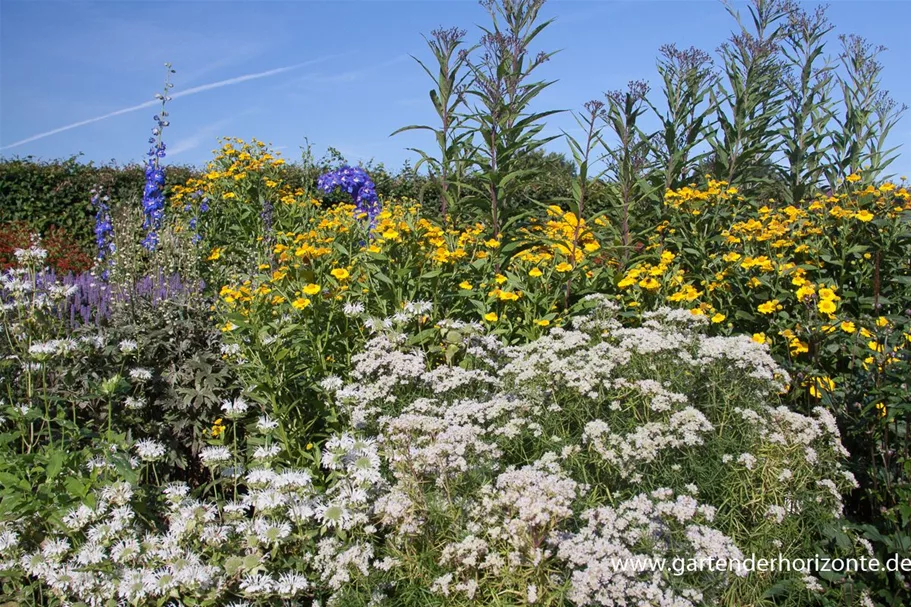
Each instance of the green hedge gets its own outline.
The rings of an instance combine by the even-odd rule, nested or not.
[[[51,226],[63,228],[80,241],[90,244],[93,240],[94,212],[91,203],[91,189],[97,185],[101,186],[116,200],[134,200],[138,203],[141,198],[144,184],[144,167],[140,165],[127,166],[82,164],[75,157],[60,161],[36,161],[31,157],[0,160],[0,223],[23,220],[34,230],[44,234]],[[168,184],[182,183],[197,171],[191,166],[169,166],[167,173]]]

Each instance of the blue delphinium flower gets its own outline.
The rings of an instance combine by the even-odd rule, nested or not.
[[[381,211],[381,207],[374,184],[365,170],[360,167],[352,167],[345,165],[339,169],[320,176],[317,183],[318,189],[327,194],[339,187],[350,195],[355,205],[355,217],[359,217],[363,214],[367,215],[371,228],[375,226],[376,218]]]
[[[116,249],[115,243],[113,239],[113,227],[108,203],[109,197],[105,195],[96,187],[91,190],[91,203],[96,213],[96,218],[94,230],[97,248],[97,259],[100,265],[105,266],[101,275],[102,280],[108,280],[108,267],[112,261],[112,256]]]
[[[183,210],[187,215],[192,215],[188,223],[189,227],[193,233],[192,241],[195,245],[204,238],[199,232],[199,222],[200,214],[206,213],[209,209],[208,199],[202,190],[198,190],[190,194],[190,200],[184,205]]]
[[[143,225],[146,235],[142,242],[143,246],[150,251],[156,250],[158,243],[158,231],[161,226],[164,215],[165,201],[164,195],[165,179],[165,172],[160,161],[165,157],[166,146],[162,139],[162,130],[170,124],[167,118],[166,104],[171,98],[168,94],[173,85],[170,81],[170,75],[174,72],[170,63],[166,63],[167,75],[163,93],[156,94],[156,98],[161,100],[162,108],[159,115],[154,116],[156,125],[149,140],[151,147],[149,151],[145,172],[146,179],[143,194],[142,204],[145,217]]]

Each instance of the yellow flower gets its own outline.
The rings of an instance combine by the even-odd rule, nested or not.
[[[885,417],[887,414],[887,409],[884,403],[880,402],[875,405],[876,409],[878,410],[881,417]]]
[[[545,327],[549,326],[551,324],[550,320],[546,319],[540,319],[535,321],[536,324],[540,326]]]
[[[780,310],[782,307],[777,299],[774,299],[759,305],[757,309],[760,313],[765,314],[773,314],[776,310]]]
[[[221,418],[219,418],[214,421],[211,431],[212,438],[217,438],[223,434],[224,434],[226,428]]]
[[[855,332],[856,328],[855,324],[850,321],[844,321],[839,325],[841,330],[845,332],[850,334]]]
[[[819,302],[818,307],[819,311],[828,314],[833,314],[836,310],[836,304],[831,300],[826,299]]]
[[[827,377],[817,377],[813,379],[809,389],[811,395],[818,398],[822,395],[823,392],[830,392],[834,390],[835,384],[831,378]]]
[[[801,300],[811,297],[815,294],[815,288],[809,284],[805,284],[799,288],[796,293],[797,298]]]
[[[473,285],[467,281],[463,281],[459,284],[459,288],[465,290],[471,290],[473,289]]]
[[[483,318],[487,321],[490,322],[496,322],[498,319],[498,315],[494,312],[490,312],[486,314],[485,314]]]
[[[347,279],[350,275],[346,269],[342,268],[335,268],[329,273],[339,281]]]
[[[618,283],[618,287],[622,289],[626,288],[633,285],[637,282],[636,278],[631,276],[627,276]]]
[[[299,310],[303,310],[311,304],[310,298],[297,298],[292,304],[293,307]]]
[[[214,261],[220,259],[223,251],[223,247],[215,247],[211,252],[207,259],[209,261]]]
[[[516,293],[504,291],[499,291],[498,298],[503,301],[515,301],[520,297]]]
[[[535,267],[536,268],[532,268],[529,272],[528,275],[532,277],[539,277],[543,275],[543,273],[539,268]]]
[[[869,349],[875,352],[880,353],[884,352],[884,346],[876,341],[869,341],[867,345]]]
[[[399,232],[393,229],[389,229],[382,233],[382,237],[387,240],[396,240],[399,236]]]
[[[723,322],[726,318],[725,314],[717,313],[711,317],[711,322],[717,324]]]
[[[752,336],[752,340],[757,343],[761,344],[765,344],[767,340],[766,335],[763,333],[754,333]]]
[[[558,272],[564,273],[572,271],[573,266],[566,262],[562,262],[556,266],[555,270]]]
[[[796,338],[789,341],[789,346],[791,350],[792,355],[797,355],[802,353],[806,353],[809,351],[808,344]]]
[[[500,246],[500,242],[498,240],[494,239],[489,239],[484,243],[487,248],[497,248]]]
[[[852,173],[845,178],[846,181],[850,183],[854,183],[861,180],[860,174]]]
[[[840,299],[831,288],[824,288],[819,289],[819,298],[826,300],[836,300]]]
[[[858,220],[862,222],[868,222],[874,219],[874,215],[867,210],[863,210],[857,213],[853,216]]]
[[[653,278],[649,276],[639,282],[638,285],[642,288],[648,290],[655,290],[659,289],[661,285],[658,281]]]
[[[501,274],[496,274],[495,277],[495,282],[498,284],[502,284],[506,282],[508,280],[507,277]]]
[[[884,317],[878,317],[876,321],[876,325],[879,327],[885,327],[889,325],[889,320]]]
[[[225,323],[225,324],[221,329],[222,332],[227,332],[232,331],[237,328],[237,325],[235,325],[231,322],[229,321]]]
[[[314,295],[320,292],[321,288],[318,284],[311,283],[303,287],[302,291],[307,295]]]

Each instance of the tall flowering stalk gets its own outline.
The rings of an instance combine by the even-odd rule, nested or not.
[[[96,187],[91,190],[92,195],[91,202],[96,212],[96,218],[94,231],[96,240],[98,265],[103,267],[101,278],[107,280],[109,272],[109,267],[112,262],[111,258],[117,248],[113,238],[113,226],[110,214],[109,197],[102,194],[100,188]]]
[[[365,214],[372,228],[375,224],[376,219],[381,211],[381,206],[373,182],[365,170],[360,167],[352,167],[345,165],[339,169],[325,174],[318,178],[318,189],[327,194],[339,187],[350,195],[355,205],[355,217],[359,218]]]
[[[166,63],[166,79],[163,92],[155,95],[161,102],[161,112],[154,117],[156,125],[149,140],[151,147],[148,153],[148,159],[145,173],[146,177],[142,203],[145,216],[143,228],[147,233],[142,243],[145,248],[151,251],[156,250],[158,243],[158,233],[163,219],[165,202],[164,198],[165,172],[160,163],[165,156],[166,146],[162,139],[162,130],[170,124],[167,118],[166,104],[171,98],[168,94],[173,85],[170,81],[171,74],[175,73],[170,63]]]

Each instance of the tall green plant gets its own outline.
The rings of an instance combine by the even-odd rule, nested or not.
[[[408,148],[421,156],[414,168],[416,172],[423,164],[427,164],[432,179],[439,188],[439,211],[445,222],[448,218],[450,210],[457,206],[461,198],[461,185],[464,180],[471,131],[464,128],[465,114],[458,112],[465,101],[466,80],[471,76],[466,68],[469,52],[459,48],[463,44],[466,31],[456,28],[433,30],[430,39],[425,39],[437,63],[436,73],[419,59],[414,58],[435,83],[436,88],[430,90],[429,95],[440,122],[438,128],[422,125],[412,125],[396,130],[392,135],[411,130],[427,130],[433,132],[439,151],[438,159],[419,149]]]
[[[571,243],[570,257],[575,260],[585,229],[584,225],[591,187],[599,182],[604,173],[600,172],[593,175],[591,169],[596,147],[601,140],[602,127],[600,125],[604,115],[604,103],[599,100],[591,100],[584,105],[585,113],[574,116],[584,135],[582,142],[565,133],[564,135],[570,148],[577,171],[571,186],[572,194],[568,202],[571,211],[576,217]],[[566,282],[563,303],[564,309],[569,309],[573,275],[569,274]]]
[[[483,0],[482,4],[488,9],[494,24],[483,29],[479,58],[469,63],[473,78],[472,88],[468,92],[477,102],[470,114],[477,146],[473,156],[474,180],[463,187],[474,195],[473,199],[486,207],[495,239],[515,218],[518,196],[524,185],[540,171],[538,167],[518,168],[522,156],[539,148],[556,137],[539,137],[543,128],[542,119],[560,110],[531,111],[531,103],[552,81],[531,81],[533,72],[554,54],[542,52],[532,56],[531,47],[534,40],[553,20],[538,23],[538,15],[544,0]]]
[[[617,140],[614,146],[600,139],[605,148],[608,165],[607,174],[613,178],[614,188],[608,191],[618,215],[621,245],[623,250],[621,260],[624,264],[629,257],[631,240],[630,227],[630,216],[656,189],[648,182],[653,165],[650,137],[644,133],[639,125],[639,120],[647,112],[645,99],[649,89],[646,83],[639,81],[631,81],[626,89],[606,93],[607,109],[601,116]]]
[[[821,182],[824,176],[826,155],[830,147],[828,128],[834,113],[834,100],[832,96],[834,85],[833,67],[823,55],[825,48],[825,37],[833,28],[826,18],[824,7],[820,7],[812,15],[800,9],[790,14],[790,27],[783,40],[782,51],[791,72],[783,82],[788,94],[781,128],[782,148],[788,164],[784,169],[787,185],[785,192],[788,202],[794,203],[806,198]]]
[[[843,48],[839,56],[844,73],[839,76],[839,84],[843,95],[844,115],[835,119],[840,129],[832,134],[832,152],[828,157],[829,170],[827,174],[830,186],[834,189],[843,178],[853,173],[860,173],[867,182],[872,183],[896,158],[896,147],[886,148],[886,139],[905,111],[907,106],[898,106],[881,86],[882,65],[876,58],[887,49],[882,46],[874,46],[861,37],[854,35],[844,35],[839,37]]]
[[[662,111],[645,99],[648,104],[661,121],[661,128],[654,138],[652,151],[659,166],[663,189],[660,193],[687,183],[697,166],[707,156],[705,151],[699,151],[706,140],[710,126],[712,107],[707,102],[710,92],[717,82],[718,77],[712,67],[712,60],[704,51],[694,48],[679,50],[674,44],[661,46],[657,68],[663,84],[662,91],[667,106]]]
[[[785,0],[752,0],[749,6],[750,24],[745,23],[740,14],[730,2],[726,3],[727,10],[737,21],[740,30],[718,49],[724,64],[725,77],[711,96],[717,122],[717,129],[709,139],[714,156],[713,171],[715,177],[742,186],[753,186],[771,181],[773,157],[780,143],[780,115],[786,100],[785,90],[780,84],[786,69],[780,56],[779,47],[788,30],[787,16],[794,10],[794,6]]]

